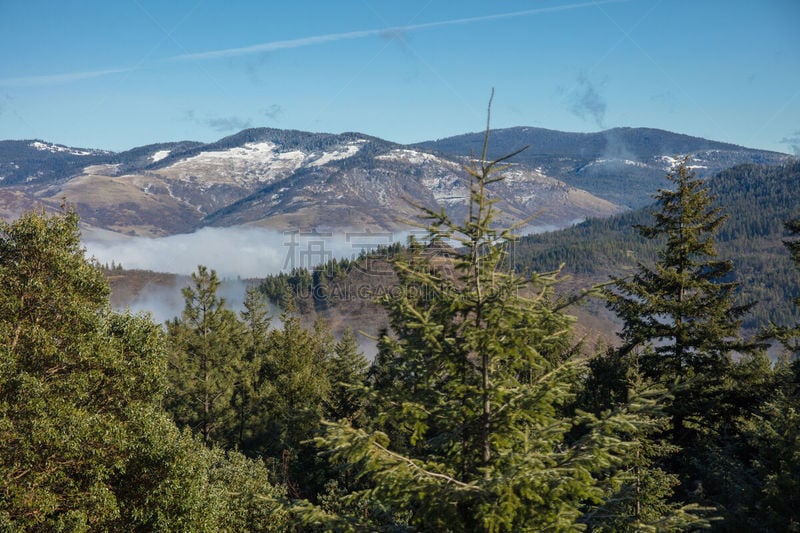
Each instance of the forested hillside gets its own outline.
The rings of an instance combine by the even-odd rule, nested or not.
[[[744,165],[731,168],[711,178],[707,182],[717,205],[728,215],[720,228],[717,241],[720,257],[733,260],[735,269],[731,275],[741,283],[740,301],[758,301],[743,323],[747,330],[754,331],[770,322],[786,323],[798,316],[791,304],[792,299],[800,296],[800,289],[795,282],[796,274],[780,240],[785,236],[783,223],[800,215],[800,161],[780,166]],[[564,271],[573,274],[587,285],[594,282],[605,282],[612,276],[623,276],[631,272],[638,262],[651,263],[656,257],[659,243],[647,240],[638,235],[633,226],[649,223],[653,209],[649,207],[604,219],[593,219],[564,230],[523,237],[514,247],[515,267],[522,272],[551,270],[564,263]]]

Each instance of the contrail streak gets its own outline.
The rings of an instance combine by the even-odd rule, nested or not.
[[[496,20],[571,10],[614,3],[628,2],[633,0],[598,0],[557,6],[545,7],[512,12],[392,27],[312,36],[301,38],[263,43],[249,46],[183,54],[170,57],[164,61],[206,60],[220,58],[231,57],[318,45],[331,42],[356,39],[374,36],[401,34],[407,32]],[[129,67],[69,73],[34,76],[0,79],[0,86],[7,87],[38,86],[77,81],[137,70],[137,68]]]
[[[48,75],[33,76],[13,78],[0,79],[0,86],[13,87],[48,85],[56,83],[62,83],[100,77],[112,74],[131,72],[134,68],[116,68],[102,70],[79,72]]]
[[[532,9],[513,12],[448,20],[385,28],[320,35],[288,40],[275,41],[243,47],[231,48],[172,56],[171,60],[203,60],[238,56],[311,46],[331,42],[383,35],[400,34],[406,32],[495,20],[570,10],[613,3],[627,2],[632,0],[601,0],[573,4]]]

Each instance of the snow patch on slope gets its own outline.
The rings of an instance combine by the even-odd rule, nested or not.
[[[249,186],[256,183],[263,184],[271,183],[287,177],[300,168],[321,166],[333,161],[349,158],[358,153],[367,141],[359,140],[335,147],[329,151],[317,152],[306,152],[301,150],[281,151],[281,147],[269,141],[245,143],[244,145],[223,150],[203,152],[178,162],[160,171],[168,176],[186,181],[193,181],[195,176],[203,176],[206,186],[213,184],[233,184],[239,186]]]
[[[404,162],[411,164],[417,165],[425,163],[435,163],[444,166],[450,167],[459,166],[450,161],[442,159],[432,154],[408,149],[395,149],[386,154],[376,156],[375,159],[382,160]]]
[[[599,166],[610,166],[612,167],[620,165],[632,166],[642,168],[649,168],[649,164],[642,162],[628,159],[608,158],[601,158],[590,162],[583,167],[577,172],[581,173],[590,167]]]
[[[468,203],[469,193],[468,187],[455,175],[451,174],[442,174],[444,175],[426,176],[420,182],[430,191],[437,203],[449,205],[460,204],[464,204]]]
[[[360,139],[349,143],[339,149],[329,152],[324,152],[316,159],[309,163],[309,166],[321,166],[333,161],[341,160],[351,157],[359,152],[363,144],[367,142],[365,139]]]
[[[666,170],[670,171],[673,170],[685,159],[686,155],[679,155],[675,157],[667,156],[661,156],[660,159],[665,165]],[[691,165],[691,164],[686,167],[691,170],[700,169],[707,169],[708,167],[704,165]],[[702,160],[696,157],[690,157],[689,160],[690,164],[693,161],[698,162],[702,162]]]
[[[171,151],[169,150],[160,150],[151,155],[151,161],[153,162],[157,162],[164,159],[165,158],[169,155]]]
[[[99,153],[105,153],[107,152],[96,150],[83,150],[50,143],[45,143],[38,141],[33,141],[29,146],[40,151],[48,151],[52,153],[68,153],[72,155],[84,156],[93,155]]]
[[[207,163],[225,161],[240,161],[263,162],[269,162],[275,159],[276,155],[275,149],[276,145],[270,142],[260,142],[258,143],[247,143],[240,147],[235,147],[220,151],[206,151],[185,160],[184,163],[197,162]]]
[[[209,183],[224,183],[247,184],[255,182],[267,183],[287,176],[302,166],[308,155],[300,151],[278,152],[276,144],[269,142],[259,142],[257,143],[248,143],[242,146],[220,151],[204,152],[176,163],[163,171],[167,174],[177,173],[177,179],[187,180],[196,175],[204,175]]]
[[[678,166],[685,156],[683,155],[679,155],[675,157],[665,155],[660,157],[661,162],[664,164],[667,170],[672,170]]]

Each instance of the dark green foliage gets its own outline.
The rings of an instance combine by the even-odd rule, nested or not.
[[[280,479],[292,497],[315,495],[324,482],[324,463],[317,458],[311,443],[307,442],[318,430],[330,389],[328,370],[333,341],[326,327],[320,322],[314,330],[305,329],[297,316],[285,312],[281,316],[282,328],[271,330],[268,334],[256,389],[256,411],[249,439],[243,440],[243,448],[247,453],[261,455],[274,463]]]
[[[290,306],[302,315],[307,316],[316,312],[322,312],[335,307],[342,302],[351,302],[355,300],[367,300],[371,290],[380,288],[382,283],[394,283],[394,273],[383,269],[383,263],[403,252],[404,248],[399,242],[388,246],[379,246],[372,250],[362,250],[356,258],[333,259],[316,267],[311,271],[305,268],[294,268],[289,272],[267,275],[260,284],[259,288],[271,302],[285,309]]]
[[[763,335],[778,339],[786,350],[769,379],[764,385],[757,398],[760,402],[753,415],[743,421],[743,432],[752,450],[753,480],[750,501],[754,502],[747,510],[748,524],[764,530],[800,531],[800,453],[800,322],[793,326],[771,326]],[[796,267],[800,272],[800,239],[783,241]],[[793,237],[800,235],[800,218],[786,223],[786,228]]]
[[[63,216],[47,217],[42,214],[28,214],[12,224],[0,221],[0,363],[0,507],[6,511],[5,520],[21,528],[45,527],[88,528],[113,518],[118,508],[108,478],[125,465],[126,420],[131,416],[130,409],[146,408],[159,387],[158,373],[163,370],[159,354],[143,350],[125,354],[125,339],[113,344],[106,340],[107,285],[97,267],[84,260],[77,230],[77,215],[69,211]],[[119,379],[128,364],[141,367],[141,372]],[[118,393],[131,402],[117,402]]]
[[[671,400],[664,388],[642,377],[636,360],[617,349],[609,349],[589,360],[589,372],[577,405],[597,413],[629,404],[634,398],[643,404],[638,411],[644,425],[629,428],[626,437],[632,444],[618,467],[623,473],[621,483],[612,487],[602,504],[587,517],[586,522],[593,531],[627,532],[640,531],[680,531],[708,526],[705,518],[712,509],[674,499],[674,491],[680,484],[680,479],[675,473],[665,470],[664,465],[674,458],[680,448],[667,440],[664,435],[669,426],[669,420],[665,415],[663,406]]]
[[[186,308],[181,318],[167,323],[172,346],[170,379],[173,385],[168,407],[179,424],[188,426],[199,433],[204,442],[237,449],[246,455],[266,459],[291,496],[312,495],[322,488],[327,466],[315,457],[313,446],[306,442],[318,430],[324,410],[332,405],[330,373],[335,370],[344,371],[344,366],[333,367],[334,341],[325,324],[318,320],[313,330],[303,327],[299,316],[286,312],[281,315],[282,327],[271,329],[263,293],[255,287],[248,288],[240,321],[215,294],[219,283],[214,272],[201,267],[193,277],[194,286],[184,289]],[[339,346],[346,364],[355,364],[347,350],[347,342]]]
[[[782,221],[797,218],[797,207],[800,203],[800,189],[797,185],[800,174],[800,163],[795,162],[780,166],[746,165],[737,166],[708,179],[707,185],[714,198],[714,207],[722,207],[732,215],[720,229],[716,240],[720,258],[736,259],[736,280],[740,282],[738,302],[756,302],[750,313],[743,318],[743,329],[752,333],[770,323],[785,324],[797,322],[800,317],[790,303],[792,299],[800,297],[800,286],[796,281],[795,271],[780,242],[782,235]],[[605,219],[591,220],[565,230],[523,237],[514,247],[514,261],[519,272],[551,270],[565,263],[565,273],[570,273],[586,283],[606,281],[609,276],[621,277],[633,272],[639,262],[650,264],[656,260],[661,241],[645,239],[635,231],[634,226],[648,223],[650,209],[641,209]]]
[[[264,399],[262,395],[264,377],[262,372],[267,354],[266,344],[271,318],[267,311],[264,295],[254,286],[249,286],[246,291],[243,310],[240,315],[244,330],[241,342],[242,358],[236,376],[231,404],[235,412],[236,421],[231,441],[237,449],[250,453],[249,447],[257,437],[263,424]]]
[[[271,473],[260,460],[251,460],[238,453],[217,448],[209,449],[187,429],[181,432],[163,412],[136,419],[131,445],[138,451],[115,482],[119,486],[120,512],[111,529],[122,532],[135,531],[201,531],[205,532],[228,531],[286,531],[288,514],[281,504],[285,492],[271,483]]]
[[[653,224],[635,226],[642,236],[660,243],[657,258],[651,267],[641,262],[631,277],[615,279],[605,293],[609,305],[623,321],[622,344],[617,351],[617,359],[649,382],[668,387],[673,398],[663,406],[670,426],[660,433],[678,453],[654,455],[656,466],[682,482],[676,493],[679,501],[696,501],[714,505],[725,516],[727,524],[743,523],[741,517],[749,512],[742,505],[742,494],[751,495],[749,459],[752,450],[741,440],[742,421],[751,406],[764,399],[770,370],[765,357],[756,355],[758,346],[739,338],[741,318],[750,306],[737,304],[735,293],[738,284],[732,280],[732,262],[717,259],[715,238],[726,218],[719,207],[714,207],[709,190],[688,168],[686,160],[667,176],[672,188],[659,191]]]
[[[326,370],[332,345],[328,332],[321,328],[315,331],[304,329],[298,317],[285,313],[281,317],[283,328],[271,330],[266,340],[266,356],[261,371],[263,379],[261,396],[265,399],[264,423],[268,426],[263,444],[263,453],[268,456],[277,457],[297,449],[318,425],[322,415],[324,402],[329,392],[330,384]]]
[[[108,308],[108,287],[97,266],[85,260],[79,245],[78,218],[72,211],[50,217],[35,212],[12,223],[0,222],[0,331],[0,528],[4,531],[161,531],[281,530],[286,517],[278,501],[282,493],[270,484],[264,465],[233,454],[207,449],[188,433],[181,434],[161,409],[167,360],[163,331],[147,317],[111,314]]]
[[[756,451],[753,462],[756,481],[749,509],[750,524],[756,524],[759,529],[767,531],[800,531],[800,363],[783,361],[776,369],[772,383],[772,393],[752,418],[748,420],[745,434]]]
[[[166,323],[171,346],[169,373],[169,380],[172,385],[167,401],[167,407],[179,425],[185,425],[200,433],[203,441],[207,445],[229,443],[236,438],[236,413],[231,402],[242,365],[242,330],[234,312],[226,308],[225,301],[216,295],[220,283],[215,272],[199,265],[198,272],[192,274],[193,286],[182,289],[185,305],[181,318]]]
[[[326,414],[325,418],[331,420],[340,420],[345,419],[356,420],[364,416],[363,410],[365,405],[366,399],[363,387],[366,377],[369,364],[363,354],[359,352],[355,335],[351,329],[347,328],[341,338],[336,344],[330,362],[329,378],[331,386],[331,390],[328,396]]]
[[[664,239],[657,260],[652,268],[641,263],[631,278],[615,278],[612,288],[604,291],[610,307],[623,319],[623,353],[646,346],[639,356],[638,366],[646,377],[666,383],[685,377],[706,377],[717,379],[723,377],[731,352],[752,349],[737,338],[742,317],[750,306],[735,305],[735,291],[739,284],[728,280],[733,268],[732,262],[717,259],[715,236],[726,218],[719,207],[712,207],[712,199],[702,180],[697,179],[685,161],[667,176],[674,189],[660,191],[657,196],[659,211],[654,212],[654,224],[635,226],[640,234],[647,239]]]
[[[635,221],[648,239],[644,247],[629,235],[615,245],[632,250],[623,261],[641,260],[631,277],[617,280],[610,292],[612,305],[622,312],[625,326],[623,333],[624,346],[590,362],[592,372],[584,401],[595,410],[619,402],[637,372],[662,383],[673,389],[674,401],[663,403],[665,413],[670,415],[671,427],[658,430],[650,437],[667,441],[647,449],[634,462],[636,498],[614,501],[642,503],[636,513],[665,505],[678,506],[690,500],[714,505],[719,519],[712,523],[719,531],[770,531],[798,529],[797,511],[783,504],[798,495],[796,482],[798,441],[791,425],[798,407],[794,374],[784,362],[774,371],[764,354],[743,355],[753,346],[737,340],[744,296],[733,299],[734,279],[729,265],[714,256],[713,236],[721,235],[730,254],[739,257],[751,269],[761,242],[777,239],[775,224],[763,224],[770,214],[797,208],[797,164],[778,168],[743,166],[720,175],[711,182],[711,191],[720,191],[726,202],[708,203],[709,195],[699,184],[691,188],[678,186],[672,194],[660,193],[656,223],[648,227],[637,212],[610,221],[594,222],[564,233],[576,233],[601,248],[613,242],[600,239],[590,228]],[[783,262],[766,258],[759,276],[780,287],[783,300],[799,286],[783,276]],[[713,207],[732,202],[736,215],[729,224],[716,226],[720,213]],[[743,296],[756,293],[751,276],[741,276]],[[774,327],[767,333],[785,340],[791,338],[791,329]],[[615,518],[603,525],[613,530],[626,530],[626,522]],[[584,261],[598,259],[592,250]],[[684,181],[698,183],[684,172]],[[701,229],[699,236],[684,229]],[[679,362],[673,358],[681,351],[684,355]],[[658,482],[654,485],[646,483],[647,476]],[[686,198],[678,202],[682,190]]]
[[[785,245],[789,251],[792,259],[799,270],[800,268],[800,239],[785,241]],[[786,223],[786,228],[793,237],[800,237],[800,219],[796,219]]]
[[[779,340],[787,352],[796,359],[800,359],[800,318],[794,326],[778,326],[772,325],[764,335]],[[797,272],[800,272],[800,238],[795,238],[800,236],[800,218],[786,222],[786,230],[796,239],[784,241],[784,245],[788,250]],[[795,305],[800,309],[800,296],[793,301]],[[800,286],[800,282],[795,284]]]
[[[312,282],[313,278],[311,272],[304,268],[294,268],[288,273],[281,273],[268,276],[260,283],[259,290],[265,294],[269,301],[285,309],[290,307],[302,314],[313,310],[313,301],[310,297],[313,293]]]

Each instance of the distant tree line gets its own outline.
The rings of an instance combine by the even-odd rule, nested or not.
[[[780,245],[784,221],[800,217],[800,189],[797,185],[800,174],[800,162],[795,161],[781,166],[741,165],[722,172],[707,182],[716,206],[723,207],[730,216],[720,228],[717,237],[719,254],[723,257],[736,260],[736,269],[729,274],[741,282],[738,292],[740,302],[756,302],[756,306],[743,319],[743,326],[747,332],[754,332],[770,323],[787,323],[798,318],[797,309],[791,306],[792,299],[800,297],[794,267]],[[565,230],[522,237],[515,245],[513,256],[517,270],[522,273],[553,269],[563,264],[565,271],[589,282],[603,282],[614,276],[634,271],[638,262],[654,261],[662,243],[657,239],[646,239],[636,232],[635,226],[647,223],[653,208],[646,208],[604,219],[592,219]]]

